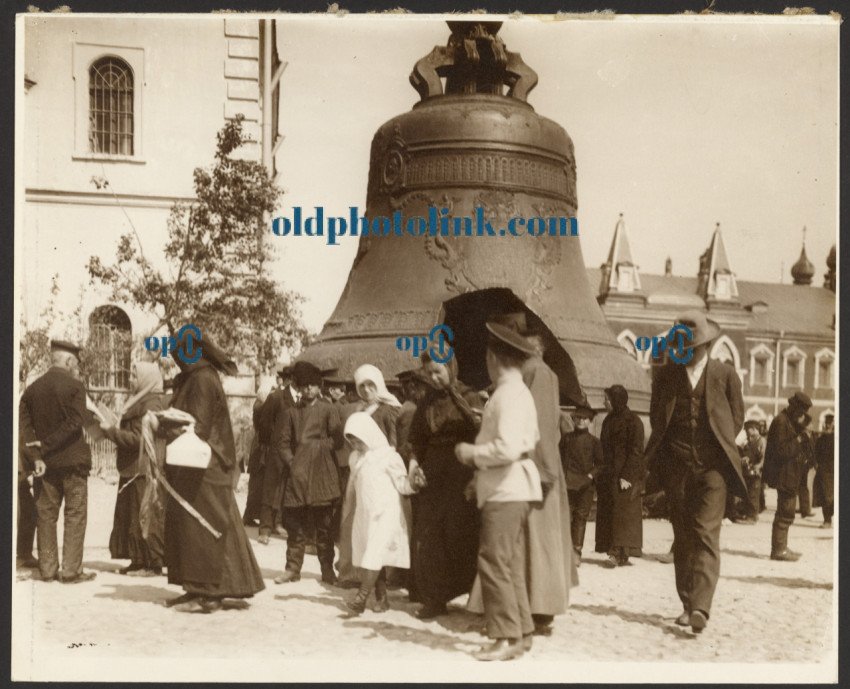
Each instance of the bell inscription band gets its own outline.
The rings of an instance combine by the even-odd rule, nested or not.
[[[361,237],[345,289],[318,339],[300,357],[323,366],[334,366],[347,378],[359,364],[372,363],[381,368],[388,380],[411,365],[410,357],[394,345],[400,336],[419,336],[441,322],[453,329],[460,379],[476,388],[489,385],[484,360],[483,322],[494,313],[525,310],[530,325],[544,332],[545,359],[560,378],[561,404],[575,404],[585,399],[595,407],[602,407],[602,389],[615,382],[628,388],[632,409],[648,411],[649,379],[639,364],[619,345],[608,326],[588,281],[578,236],[427,236]],[[537,83],[537,74],[497,36],[501,22],[449,21],[451,35],[445,47],[439,46],[417,62],[409,79],[422,99],[409,111],[380,126],[372,140],[366,217],[389,216],[400,209],[405,217],[426,216],[429,207],[446,208],[454,216],[473,216],[479,206],[493,225],[504,227],[511,217],[576,216],[576,162],[571,139],[560,125],[535,113],[525,99]]]

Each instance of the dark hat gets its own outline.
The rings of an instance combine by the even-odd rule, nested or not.
[[[744,424],[744,429],[747,430],[751,428],[759,429],[760,427],[760,422],[757,420],[747,420]]]
[[[525,311],[519,311],[493,315],[488,320],[504,326],[524,336],[535,335],[539,335],[538,330],[528,325],[527,317]]]
[[[619,410],[625,408],[628,402],[628,392],[626,388],[620,384],[616,384],[604,389],[604,391],[611,403],[614,410]]]
[[[675,321],[687,326],[691,331],[693,337],[688,346],[695,347],[709,342],[717,338],[721,334],[721,329],[718,323],[708,318],[703,312],[693,310],[683,314]]]
[[[278,375],[284,378],[291,378],[293,374],[293,365],[289,365],[282,368],[277,371]]]
[[[422,367],[401,371],[396,377],[400,383],[415,382],[421,383],[430,386],[432,386],[431,380],[425,372]]]
[[[299,361],[294,364],[292,372],[293,381],[296,387],[300,387],[308,385],[316,385],[321,386],[322,382],[322,371],[315,365],[306,361]]]
[[[50,341],[50,347],[51,351],[66,351],[78,357],[82,347],[71,342],[64,340],[54,339]]]
[[[812,407],[812,401],[808,395],[803,392],[798,391],[788,398],[789,406],[798,408],[805,411]]]
[[[571,416],[579,418],[585,418],[591,420],[595,417],[595,411],[589,407],[585,406],[579,406],[571,411]]]
[[[497,341],[508,346],[519,354],[527,356],[533,356],[536,352],[535,347],[526,339],[515,330],[490,320],[486,325],[491,337]]]
[[[834,421],[834,414],[825,414],[824,416],[824,420],[827,424]]]

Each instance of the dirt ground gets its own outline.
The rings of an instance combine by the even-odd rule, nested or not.
[[[698,637],[672,623],[681,610],[675,590],[673,566],[659,562],[656,555],[668,552],[673,536],[668,521],[644,520],[644,558],[632,558],[633,566],[611,570],[602,567],[603,556],[592,552],[594,525],[589,523],[579,587],[572,589],[570,611],[557,618],[552,637],[535,637],[533,651],[512,663],[480,664],[468,655],[482,643],[481,618],[463,610],[464,598],[455,600],[451,614],[432,621],[418,621],[403,589],[391,592],[391,611],[381,614],[368,611],[356,619],[345,619],[344,600],[353,594],[320,583],[317,558],[307,555],[301,582],[277,586],[271,580],[283,570],[286,540],[274,537],[268,547],[256,543],[256,528],[247,529],[268,587],[243,608],[237,606],[212,615],[181,614],[164,607],[163,601],[182,592],[161,578],[129,578],[115,572],[127,562],[110,560],[108,548],[116,486],[94,476],[90,481],[89,514],[84,567],[99,573],[94,581],[71,586],[35,581],[30,570],[17,570],[13,587],[13,680],[109,680],[352,681],[614,681],[816,681],[835,677],[833,597],[834,531],[820,529],[821,516],[795,521],[789,543],[804,556],[796,564],[769,560],[774,491],[768,491],[768,508],[757,525],[729,525],[722,527],[722,571],[708,628]],[[236,493],[241,509],[245,492]]]

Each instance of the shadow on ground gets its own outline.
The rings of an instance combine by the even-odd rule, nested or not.
[[[735,580],[747,583],[760,584],[768,584],[787,588],[800,589],[809,589],[832,590],[834,585],[830,582],[817,582],[806,580],[802,578],[794,578],[770,576],[725,576],[722,578]]]
[[[768,560],[769,558],[769,553],[759,553],[754,551],[730,549],[726,548],[721,548],[721,553],[731,555],[735,555],[745,557],[751,557],[749,558]]]
[[[379,636],[391,641],[397,641],[410,643],[435,649],[465,653],[477,649],[478,645],[450,635],[432,631],[428,629],[416,628],[393,624],[388,622],[357,619],[353,619],[345,622],[343,626],[350,628],[371,629],[375,637]]]
[[[620,618],[624,621],[653,626],[680,639],[694,639],[694,635],[676,626],[671,618],[666,618],[658,614],[640,613],[621,609],[613,606],[572,604],[569,609],[583,612],[587,612],[594,615],[609,615]]]
[[[110,584],[105,585],[113,589],[111,592],[105,592],[95,593],[93,597],[98,598],[104,598],[144,603],[153,603],[164,604],[165,601],[178,595],[174,590],[156,586],[148,585]]]

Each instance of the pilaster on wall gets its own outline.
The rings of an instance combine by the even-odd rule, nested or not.
[[[234,119],[240,113],[244,115],[243,130],[250,142],[243,145],[236,153],[239,158],[261,161],[260,59],[259,19],[238,17],[224,17],[224,31],[226,46],[224,72],[227,90],[224,106],[224,120]]]

